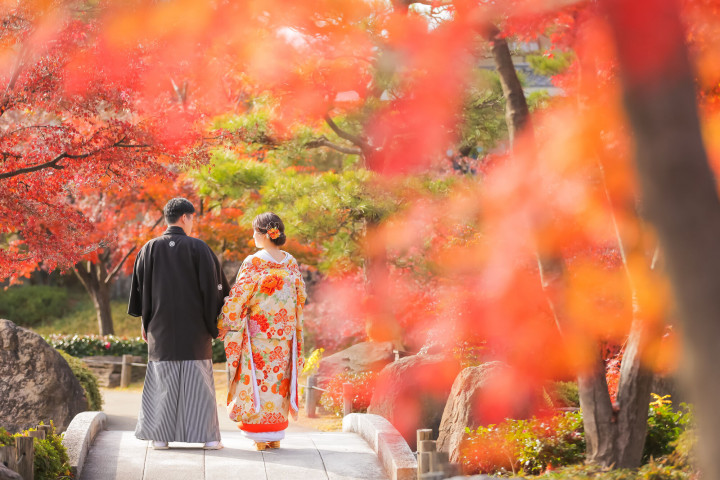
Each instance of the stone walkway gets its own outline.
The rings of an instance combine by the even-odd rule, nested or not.
[[[204,451],[199,444],[170,444],[171,450],[153,450],[148,442],[136,439],[133,432],[136,412],[139,408],[139,394],[106,391],[105,396],[105,411],[108,416],[107,430],[98,434],[82,469],[81,480],[210,480],[214,479],[273,480],[297,479],[304,480],[346,480],[387,479],[377,456],[364,439],[354,433],[324,432],[298,427],[290,427],[280,449],[261,452],[255,451],[253,442],[243,436],[224,414],[220,415],[222,438],[225,448],[217,451]]]
[[[81,480],[202,480],[218,479],[269,480],[277,479],[334,480],[387,479],[376,455],[363,439],[353,433],[289,433],[279,449],[261,452],[255,451],[252,441],[247,439],[239,432],[223,432],[224,449],[216,451],[203,451],[200,444],[171,444],[171,450],[153,450],[146,441],[137,440],[131,431],[104,431],[99,434],[94,443],[82,471]]]

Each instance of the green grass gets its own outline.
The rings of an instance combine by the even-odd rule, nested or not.
[[[100,334],[95,309],[89,296],[83,292],[71,292],[69,296],[70,307],[68,313],[59,318],[46,320],[30,329],[42,335],[54,334]],[[140,319],[127,315],[127,300],[112,300],[111,305],[115,336],[140,337]]]

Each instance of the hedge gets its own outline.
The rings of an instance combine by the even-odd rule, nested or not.
[[[100,411],[102,408],[103,400],[98,385],[98,381],[94,374],[85,365],[82,361],[61,350],[57,350],[66,361],[83,388],[88,404],[89,411]]]
[[[0,318],[6,318],[19,325],[31,327],[38,325],[49,319],[62,317],[69,309],[68,294],[66,289],[61,287],[41,286],[20,286],[8,288],[4,291],[0,290]]]
[[[57,349],[65,352],[74,357],[80,358],[90,356],[121,356],[125,354],[141,356],[147,361],[148,353],[147,344],[139,337],[132,338],[118,337],[111,335],[104,336],[94,335],[50,335],[43,337],[50,345]],[[226,360],[223,341],[214,339],[212,346],[212,363],[222,363]]]

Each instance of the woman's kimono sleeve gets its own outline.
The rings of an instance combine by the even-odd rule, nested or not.
[[[303,345],[303,309],[306,298],[306,292],[304,282],[301,276],[295,280],[296,295],[297,299],[296,302],[296,327],[297,349],[297,366],[299,372],[304,368]]]
[[[225,300],[222,311],[218,317],[218,328],[222,330],[240,331],[244,328],[244,324],[248,311],[248,303],[257,290],[257,276],[253,274],[251,261],[246,260],[238,273],[237,279],[228,296]]]

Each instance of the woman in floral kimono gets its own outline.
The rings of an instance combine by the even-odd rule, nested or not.
[[[302,310],[306,297],[304,283],[297,262],[290,254],[278,248],[285,243],[284,224],[275,213],[265,213],[257,216],[253,222],[255,246],[263,249],[246,258],[238,274],[236,282],[225,302],[218,320],[219,336],[224,339],[230,382],[227,403],[229,416],[249,438],[255,441],[257,449],[278,448],[287,428],[289,413],[297,420],[298,404],[298,372],[302,370]]]

